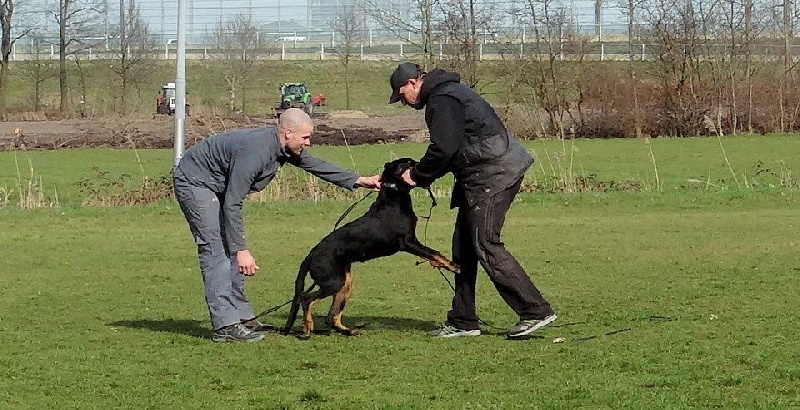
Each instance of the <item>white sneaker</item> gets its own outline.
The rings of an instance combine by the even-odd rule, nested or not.
[[[471,330],[466,330],[457,328],[445,322],[441,327],[427,333],[429,336],[441,338],[447,338],[469,336],[478,336],[482,333],[479,329]]]
[[[512,328],[507,332],[508,338],[515,338],[527,335],[535,331],[543,328],[553,322],[557,319],[557,315],[553,314],[540,320],[521,320]]]

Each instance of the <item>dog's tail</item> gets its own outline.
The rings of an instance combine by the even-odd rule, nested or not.
[[[314,283],[304,292],[305,279],[309,269],[309,260],[307,257],[301,264],[295,283],[294,295],[291,306],[288,318],[283,331],[284,336],[288,334],[293,326],[301,305],[303,294],[309,292],[314,287]]]

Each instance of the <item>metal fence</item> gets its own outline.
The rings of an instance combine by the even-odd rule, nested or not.
[[[482,61],[488,61],[538,56],[544,59],[553,58],[559,61],[589,60],[594,61],[622,61],[632,58],[637,61],[645,61],[653,58],[654,46],[639,42],[630,45],[625,41],[599,41],[595,39],[578,44],[566,41],[553,44],[529,41],[514,41],[506,42],[488,41],[477,44],[477,58]],[[393,61],[421,59],[424,52],[419,44],[399,41],[391,41],[359,44],[347,50],[327,42],[296,40],[292,41],[264,42],[262,47],[247,52],[257,54],[257,60],[320,60],[340,59],[344,53],[349,53],[351,58],[364,61]],[[12,61],[57,60],[59,56],[57,45],[51,43],[18,41],[13,47],[10,57]],[[72,57],[84,60],[118,59],[118,53],[109,47],[101,39],[94,42],[72,45],[69,52]],[[750,57],[756,61],[770,62],[780,60],[786,51],[786,45],[776,41],[771,44],[763,44],[753,47]],[[186,58],[192,60],[218,60],[224,54],[213,44],[189,43],[186,49]],[[733,58],[728,45],[711,43],[702,45],[701,53],[705,58],[728,59]],[[173,41],[148,52],[150,58],[168,60],[176,58],[177,46]],[[457,55],[452,44],[434,43],[432,49],[434,58],[441,60]],[[789,51],[794,60],[800,58],[800,44],[790,46]]]
[[[599,0],[555,0],[550,3],[559,22],[547,26],[531,24],[530,17],[520,17],[518,9],[530,4],[543,4],[544,0],[525,2],[510,0],[477,0],[475,4],[484,17],[493,17],[476,30],[479,59],[491,60],[513,55],[525,56],[537,49],[536,42],[549,38],[559,60],[568,60],[580,57],[598,60],[627,59],[630,53],[638,60],[647,60],[650,51],[644,41],[637,38],[632,51],[627,44],[628,25],[622,8],[625,2],[610,2]],[[238,15],[247,15],[256,26],[261,58],[287,60],[336,58],[342,45],[331,23],[340,7],[360,0],[307,0],[303,2],[289,2],[278,0],[188,0],[187,59],[213,59],[216,53],[212,38],[217,25]],[[171,59],[176,51],[177,0],[75,0],[82,5],[93,4],[97,6],[78,32],[72,25],[67,28],[70,38],[69,53],[83,59],[109,59],[115,57],[114,49],[119,47],[118,28],[123,21],[119,10],[134,7],[148,27],[155,45],[151,51],[154,58]],[[14,61],[58,58],[58,25],[54,17],[54,0],[19,0],[17,4],[13,36],[25,32],[16,42],[11,57]],[[358,58],[365,60],[397,60],[421,55],[419,33],[409,31],[401,33],[387,29],[365,13],[362,29],[354,34],[361,41],[356,52]],[[757,57],[768,60],[784,54],[786,48],[777,39],[785,28],[779,18],[762,13],[762,24],[772,24],[760,35],[771,38],[753,50]],[[397,10],[399,16],[414,21],[415,0],[369,0],[383,2],[387,9]],[[446,59],[450,48],[445,33],[434,31],[434,57]],[[725,55],[725,50],[714,50],[714,37],[709,37],[710,47],[707,53],[709,57]],[[765,10],[779,10],[768,0],[755,0]],[[648,27],[636,21],[632,28],[637,34]],[[792,46],[791,51],[793,55],[798,51]],[[791,16],[792,26],[797,17]]]
[[[239,15],[246,15],[257,25],[265,41],[274,41],[282,37],[301,37],[306,41],[329,43],[336,42],[332,25],[342,8],[364,0],[312,0],[288,2],[284,0],[187,0],[186,39],[191,44],[204,44],[219,23]],[[74,4],[95,6],[92,10],[91,22],[86,24],[81,37],[113,42],[121,22],[120,7],[125,11],[132,5],[147,24],[150,32],[160,43],[165,44],[177,37],[177,0],[73,0]],[[552,5],[563,10],[563,18],[580,34],[614,35],[627,32],[625,21],[617,4],[600,1],[601,7],[595,10],[595,0],[557,0]],[[475,0],[476,9],[485,22],[478,30],[479,36],[503,38],[524,36],[525,27],[531,22],[518,16],[518,9],[525,6],[521,2],[512,0]],[[18,32],[29,31],[38,38],[51,43],[57,43],[59,30],[56,18],[58,2],[53,0],[17,0],[14,29]],[[416,33],[399,33],[385,28],[365,9],[364,13],[362,38],[375,42],[407,40]],[[419,0],[368,0],[393,11],[397,16],[413,25],[417,19]]]

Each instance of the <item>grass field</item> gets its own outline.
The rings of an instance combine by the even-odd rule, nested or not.
[[[343,65],[337,61],[264,61],[256,64],[248,81],[244,84],[245,90],[237,90],[237,108],[251,114],[268,114],[280,98],[279,85],[285,82],[305,82],[313,94],[324,93],[327,99],[325,111],[347,109],[346,87],[343,76]],[[402,107],[386,104],[391,91],[387,79],[398,62],[384,62],[354,61],[349,66],[351,81],[350,109],[362,110],[372,114],[383,115],[406,111]],[[195,111],[208,114],[213,110],[227,112],[229,94],[223,75],[224,62],[188,61],[187,66],[187,100]],[[91,80],[86,82],[86,111],[91,117],[113,114],[119,102],[119,79],[106,64],[84,63],[85,76]],[[154,62],[147,71],[134,78],[127,96],[128,111],[135,115],[151,115],[155,109],[155,101],[162,85],[175,80],[175,67],[173,62]],[[9,89],[9,107],[12,112],[18,111],[25,112],[34,110],[35,82],[31,74],[31,62],[13,63],[10,80],[15,86]],[[55,65],[51,65],[47,78],[39,85],[44,112],[57,112],[59,105],[58,82]],[[77,111],[80,93],[78,87],[80,75],[73,67],[69,73],[70,84],[75,88],[70,97],[72,107]],[[486,90],[493,97],[491,88]]]
[[[800,284],[799,210],[795,172],[800,168],[800,138],[794,136],[724,138],[725,157],[716,139],[655,139],[648,148],[642,140],[527,142],[540,160],[527,179],[543,188],[520,196],[508,216],[504,239],[557,311],[561,319],[532,340],[508,342],[501,334],[516,320],[483,274],[479,281],[478,305],[485,336],[463,340],[432,340],[424,335],[444,318],[452,293],[440,274],[405,254],[355,266],[355,292],[345,312],[345,323],[363,327],[361,338],[319,334],[307,342],[270,333],[264,343],[244,345],[212,344],[196,258],[186,225],[175,203],[167,199],[148,206],[106,208],[81,206],[85,193],[76,182],[94,175],[93,166],[116,178],[123,173],[132,174],[131,182],[167,172],[171,152],[118,150],[83,150],[0,154],[0,189],[11,190],[6,207],[0,208],[3,297],[0,301],[0,407],[5,408],[382,408],[478,408],[794,408],[800,406],[800,354],[795,301]],[[258,312],[288,300],[299,261],[330,228],[351,200],[250,203],[246,208],[247,236],[262,269],[246,286]],[[409,144],[355,147],[352,154],[359,172],[368,173],[393,156],[419,156],[425,146]],[[16,185],[29,181],[29,159],[48,197],[57,189],[60,207],[28,210],[16,206]],[[441,200],[422,239],[435,248],[447,251],[453,216]],[[631,180],[640,188],[576,193],[554,192],[569,171],[598,185]],[[342,164],[352,163],[345,148],[318,147],[314,153]],[[428,204],[422,192],[416,202],[418,214],[427,214]],[[267,323],[282,324],[286,309],[267,317]]]

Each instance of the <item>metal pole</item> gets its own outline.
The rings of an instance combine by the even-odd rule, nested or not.
[[[183,155],[184,149],[184,126],[186,115],[185,109],[186,81],[185,75],[186,45],[185,6],[186,0],[178,0],[178,18],[177,37],[176,72],[175,126],[174,147],[174,165],[176,166]]]
[[[108,19],[109,17],[108,0],[104,0],[104,41],[105,51],[109,51],[109,45],[108,41],[109,35],[109,24]]]
[[[119,5],[119,30],[120,52],[124,57],[126,52],[125,47],[127,43],[126,34],[125,11],[125,7],[124,0],[120,0]]]

